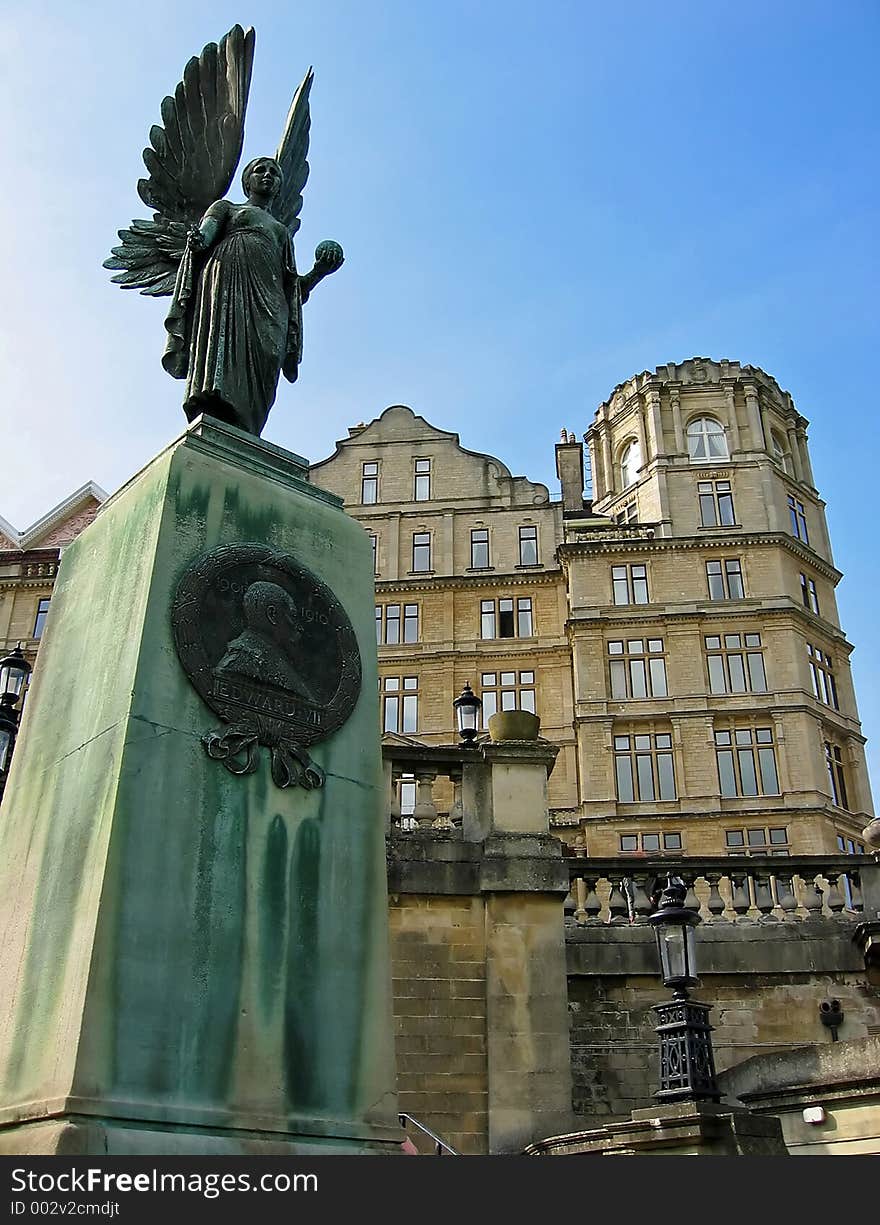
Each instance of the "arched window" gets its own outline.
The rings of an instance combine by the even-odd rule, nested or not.
[[[621,454],[620,465],[622,488],[626,489],[636,481],[639,468],[641,467],[641,453],[638,441],[634,439],[626,444]]]
[[[770,435],[771,443],[771,452],[773,457],[781,466],[786,473],[792,475],[792,467],[791,456],[787,446],[780,435],[772,430]]]
[[[716,420],[709,418],[697,418],[689,423],[687,429],[688,451],[691,460],[703,462],[727,459],[729,455],[724,427]]]

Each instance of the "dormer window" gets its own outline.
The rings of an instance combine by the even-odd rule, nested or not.
[[[629,487],[637,481],[638,472],[642,464],[640,446],[637,440],[633,439],[626,444],[621,454],[620,463],[621,480],[623,490]]]
[[[361,504],[375,504],[378,500],[378,490],[379,466],[377,461],[369,461],[362,464],[362,481]]]
[[[414,501],[426,501],[431,499],[431,460],[424,458],[414,460]]]
[[[687,440],[690,459],[695,462],[711,462],[729,459],[729,452],[724,427],[715,419],[703,417],[691,421],[687,428]]]

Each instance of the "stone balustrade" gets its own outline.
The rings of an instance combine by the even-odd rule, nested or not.
[[[575,522],[566,527],[566,544],[590,544],[597,543],[606,544],[612,541],[645,541],[654,539],[655,531],[653,526],[641,524],[626,524],[610,523],[599,526],[582,526]]]
[[[388,827],[393,833],[405,835],[427,830],[461,834],[463,817],[462,792],[463,775],[469,763],[468,756],[473,752],[456,745],[408,745],[384,743],[383,749]]]
[[[873,918],[880,904],[880,867],[872,856],[828,855],[814,856],[756,856],[704,858],[637,857],[591,858],[577,854],[567,859],[572,889],[565,901],[566,921],[580,926],[605,923],[615,925],[646,924],[652,910],[651,893],[655,880],[664,881],[668,872],[681,878],[688,889],[685,905],[698,909],[704,921],[717,923],[790,922],[826,918],[850,920],[858,924],[867,915]],[[863,886],[870,885],[870,902],[866,909]]]
[[[26,579],[45,578],[53,578],[57,575],[58,565],[56,561],[43,561],[41,562],[26,562],[22,564],[21,571],[21,576]]]

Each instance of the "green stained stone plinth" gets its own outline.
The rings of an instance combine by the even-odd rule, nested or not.
[[[204,417],[106,503],[96,520],[64,553],[0,820],[0,985],[4,1001],[0,1035],[0,1151],[37,1151],[55,1129],[68,1151],[124,1150],[112,1137],[139,1135],[138,1151],[249,1151],[331,1141],[335,1151],[382,1147],[398,1140],[392,1036],[371,559],[368,537],[332,497],[308,485],[304,460]],[[261,542],[292,555],[331,588],[351,619],[360,648],[364,679],[355,709],[342,728],[308,750],[327,775],[325,787],[312,791],[274,786],[265,748],[255,773],[237,778],[206,755],[200,738],[220,722],[199,697],[178,662],[169,614],[180,577],[195,559],[222,544]]]

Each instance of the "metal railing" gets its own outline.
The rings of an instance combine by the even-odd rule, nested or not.
[[[420,1134],[428,1138],[435,1146],[435,1156],[451,1155],[455,1156],[461,1155],[448,1144],[418,1120],[406,1113],[399,1113],[399,1119],[400,1125],[405,1132],[408,1123],[412,1125]]]

